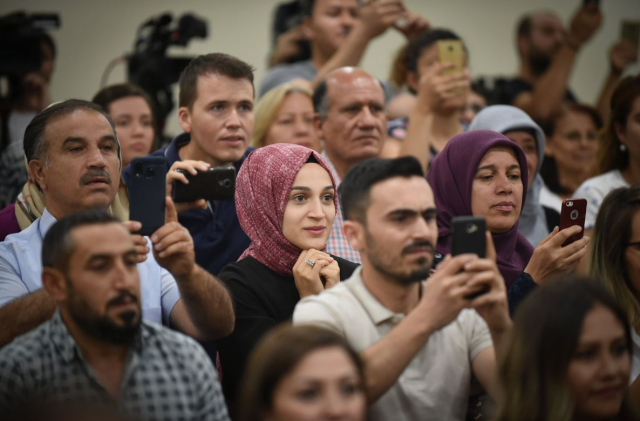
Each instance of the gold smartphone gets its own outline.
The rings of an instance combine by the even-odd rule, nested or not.
[[[455,68],[448,69],[442,74],[453,74],[462,72],[465,66],[465,57],[464,48],[462,42],[458,40],[441,40],[437,41],[438,49],[438,60],[442,63],[447,63],[451,62],[455,63]]]

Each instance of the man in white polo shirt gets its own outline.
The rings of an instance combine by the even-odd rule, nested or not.
[[[434,197],[417,160],[406,157],[393,160],[375,159],[359,163],[348,173],[340,188],[341,202],[345,216],[344,231],[352,247],[362,254],[362,266],[350,279],[319,295],[302,300],[296,307],[293,317],[294,324],[312,323],[329,328],[344,336],[361,355],[365,363],[366,392],[371,405],[369,420],[464,420],[471,376],[475,376],[495,399],[498,390],[494,342],[498,345],[511,326],[504,283],[495,263],[495,253],[491,236],[487,235],[487,258],[482,259],[470,254],[445,258],[425,284],[421,282],[430,275],[438,233]],[[484,289],[489,291],[473,299],[467,298]]]

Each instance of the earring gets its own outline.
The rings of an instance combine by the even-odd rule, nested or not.
[[[621,143],[620,146],[620,148],[619,148],[621,152],[626,152],[627,148],[626,145],[625,145]]]

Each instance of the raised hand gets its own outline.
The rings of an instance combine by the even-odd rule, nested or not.
[[[426,282],[420,302],[414,311],[424,312],[424,322],[429,324],[430,330],[435,331],[447,325],[457,318],[461,310],[470,305],[467,297],[476,290],[468,285],[475,273],[464,271],[466,265],[478,260],[477,255],[464,254],[454,257],[447,255],[444,261],[438,266],[436,271]]]
[[[370,0],[362,5],[359,10],[361,29],[368,39],[372,39],[382,34],[397,21],[403,17],[406,11],[402,0]]]
[[[176,180],[188,185],[189,182],[186,176],[180,172],[176,171],[178,169],[184,170],[195,176],[200,171],[206,171],[210,168],[209,164],[203,161],[187,160],[182,161],[176,161],[167,173],[166,180],[166,193],[167,197],[172,197],[173,183]],[[174,205],[178,213],[182,213],[194,209],[207,209],[207,203],[203,198],[194,202],[175,203]]]
[[[536,248],[525,270],[537,284],[542,284],[552,277],[565,273],[571,272],[577,265],[587,252],[587,245],[591,239],[586,236],[565,247],[561,247],[567,239],[574,235],[579,233],[583,229],[579,226],[575,225],[560,231],[557,226]]]
[[[192,273],[195,267],[195,254],[193,240],[188,230],[181,225],[178,221],[178,214],[171,198],[166,197],[165,200],[166,211],[165,224],[150,236],[153,246],[154,255],[159,265],[168,270],[177,280]]]
[[[462,72],[451,74],[444,74],[445,71],[455,68],[455,63],[440,63],[438,62],[429,67],[421,76],[418,87],[417,106],[421,106],[431,111],[444,110],[456,110],[462,108],[465,104],[471,84],[471,78],[470,74],[466,69]]]
[[[136,254],[136,259],[137,263],[141,263],[145,261],[150,250],[148,246],[147,240],[141,235],[134,233],[139,231],[142,227],[141,223],[137,221],[125,221],[124,224],[127,228],[131,234],[134,243]]]
[[[486,257],[469,263],[464,268],[465,272],[471,272],[473,275],[468,284],[475,292],[481,294],[470,300],[468,307],[475,309],[478,313],[486,322],[491,331],[504,331],[511,326],[511,320],[509,316],[505,282],[498,268],[496,261],[496,253],[492,237],[488,230],[485,234],[486,238],[487,252]]]

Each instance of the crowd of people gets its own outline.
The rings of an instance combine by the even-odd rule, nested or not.
[[[275,41],[268,73],[256,84],[252,65],[221,51],[195,57],[180,74],[178,119],[182,132],[163,146],[152,97],[130,82],[106,86],[90,100],[72,99],[51,103],[46,90],[56,46],[44,32],[42,70],[25,78],[26,89],[9,116],[10,139],[0,154],[0,379],[0,412],[5,420],[201,420],[278,421],[299,420],[482,420],[517,421],[640,420],[640,75],[623,76],[626,66],[638,58],[638,46],[622,39],[609,52],[610,69],[596,105],[582,104],[567,83],[580,51],[598,29],[603,17],[596,1],[582,3],[567,26],[550,11],[525,15],[515,29],[521,68],[496,96],[474,82],[468,69],[439,59],[440,42],[461,42],[466,61],[471,53],[451,29],[437,28],[399,1],[295,0],[304,18]],[[135,159],[149,156],[166,162],[164,225],[148,236],[139,235],[143,224],[130,218]],[[235,199],[174,202],[172,190],[215,167],[235,167]],[[393,29],[407,37],[392,63],[390,80],[381,81],[357,66],[372,39]],[[486,225],[480,252],[456,254],[454,218],[475,217]],[[574,222],[560,228],[563,200],[584,198],[587,203],[584,227]]]

